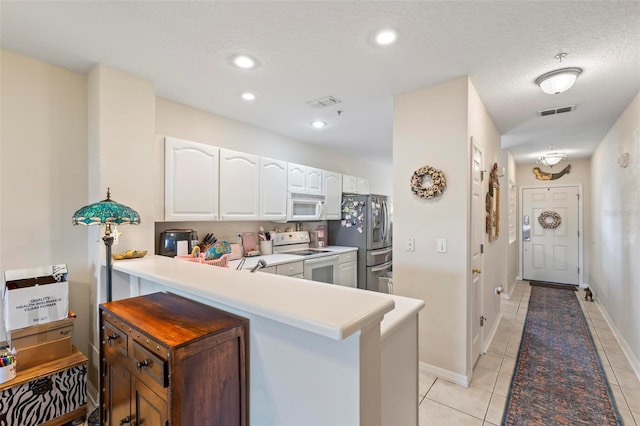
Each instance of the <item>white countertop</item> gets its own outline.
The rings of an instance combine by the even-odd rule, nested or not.
[[[250,269],[254,267],[259,260],[264,260],[268,267],[304,260],[303,256],[280,253],[282,254],[277,254],[249,257],[245,257],[245,263],[243,264],[242,269]],[[333,252],[337,254],[345,253],[359,250],[355,247],[335,246],[329,246],[321,248],[317,248],[317,250],[323,250]],[[238,266],[241,260],[234,260],[229,262],[229,268],[234,269]]]
[[[155,255],[140,258],[114,262],[112,269],[145,279],[201,297],[213,300],[220,303],[337,340],[342,340],[370,324],[380,322],[385,314],[393,310],[395,305],[394,298],[384,294],[271,274],[257,273],[253,274],[245,270],[237,271],[231,268],[222,268]],[[286,255],[269,255],[282,257],[274,258],[275,261],[291,258],[300,259],[300,256]]]

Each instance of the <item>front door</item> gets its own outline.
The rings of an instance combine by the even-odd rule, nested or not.
[[[482,289],[483,281],[481,272],[482,268],[482,249],[485,217],[484,213],[482,173],[483,157],[482,151],[474,144],[472,138],[472,155],[471,174],[472,182],[471,206],[472,210],[471,233],[471,257],[470,261],[471,271],[471,315],[470,319],[471,323],[471,365],[474,365],[481,353],[483,336],[480,322],[482,302]]]
[[[577,186],[559,186],[557,187],[523,188],[522,193],[522,214],[521,218],[523,279],[528,280],[578,285],[579,281],[579,190]]]

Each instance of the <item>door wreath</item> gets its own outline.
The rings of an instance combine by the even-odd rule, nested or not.
[[[429,199],[433,198],[442,194],[446,185],[446,180],[443,172],[430,166],[424,166],[414,171],[411,181],[411,191],[418,196],[422,198]],[[424,187],[424,177],[427,176],[431,179],[432,185]]]
[[[561,217],[557,212],[551,211],[544,211],[538,216],[538,221],[541,226],[546,229],[555,229],[560,226],[561,222]]]

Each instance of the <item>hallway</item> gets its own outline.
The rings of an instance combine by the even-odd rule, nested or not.
[[[419,424],[436,426],[447,425],[500,425],[518,352],[528,306],[530,290],[529,282],[518,282],[510,300],[501,299],[501,309],[503,317],[488,352],[479,358],[471,385],[468,389],[446,381],[424,371],[420,372],[419,395]],[[586,318],[619,412],[625,425],[640,425],[640,383],[609,326],[595,303],[584,301],[584,293],[582,290],[576,293]]]

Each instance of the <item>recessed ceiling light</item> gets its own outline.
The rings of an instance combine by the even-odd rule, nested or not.
[[[258,95],[256,93],[250,92],[244,92],[242,93],[241,94],[241,98],[246,101],[252,101],[256,99]]]
[[[378,45],[384,46],[389,45],[395,42],[397,38],[397,34],[394,30],[390,29],[386,29],[379,32],[375,35],[374,40]]]
[[[327,123],[323,121],[319,120],[315,120],[310,123],[310,125],[313,127],[317,129],[321,129],[328,125],[327,124]]]
[[[236,55],[231,58],[232,63],[237,67],[244,69],[251,69],[257,66],[257,61],[253,58],[251,56],[242,54],[243,55]]]

